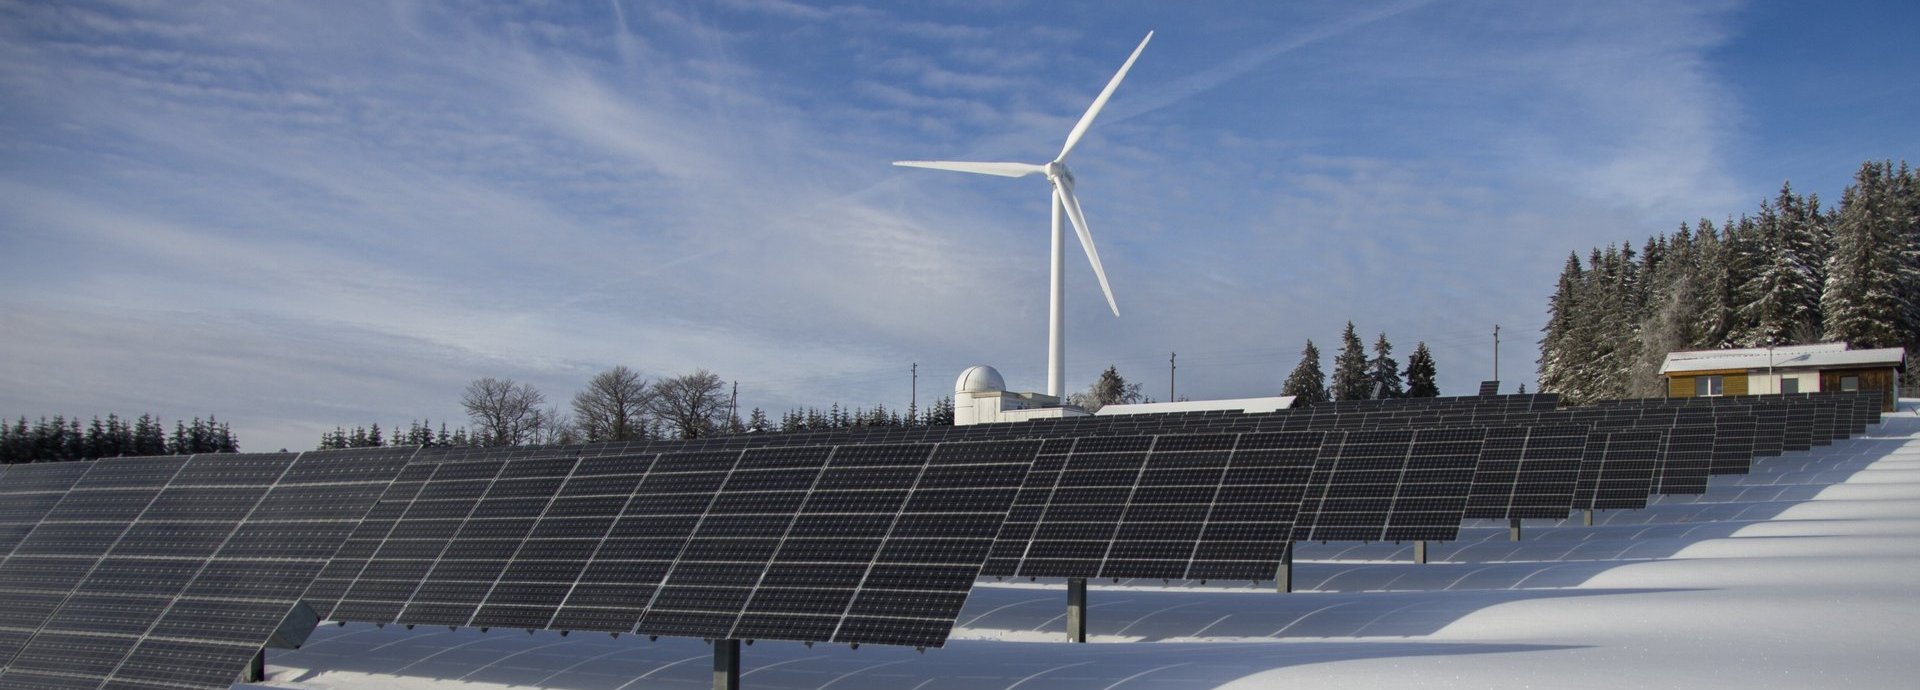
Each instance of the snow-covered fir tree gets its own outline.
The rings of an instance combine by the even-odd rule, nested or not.
[[[1435,363],[1429,350],[1423,340],[1417,344],[1415,349],[1408,359],[1407,372],[1407,397],[1436,397],[1441,394],[1437,384]]]
[[[1372,386],[1368,373],[1368,359],[1364,346],[1358,337],[1354,325],[1349,320],[1342,334],[1342,348],[1335,358],[1328,391],[1334,400],[1359,400],[1371,397]]]
[[[1372,348],[1375,357],[1369,362],[1369,381],[1371,387],[1378,390],[1380,398],[1397,398],[1406,396],[1399,364],[1391,355],[1392,347],[1383,331],[1377,338]]]
[[[1307,340],[1300,359],[1283,384],[1282,395],[1295,396],[1295,404],[1308,404],[1327,401],[1326,379],[1320,364],[1320,352],[1311,340]]]

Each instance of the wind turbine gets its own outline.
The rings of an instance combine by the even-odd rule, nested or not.
[[[1010,177],[1045,174],[1051,186],[1051,290],[1047,395],[1064,398],[1064,235],[1062,217],[1064,211],[1075,230],[1113,314],[1118,318],[1119,312],[1079,202],[1074,192],[1074,178],[1064,161],[1082,138],[1151,39],[1153,34],[1150,30],[1069,133],[1059,154],[1049,163],[933,161],[895,161],[895,165]]]

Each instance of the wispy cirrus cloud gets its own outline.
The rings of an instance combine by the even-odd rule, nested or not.
[[[1419,338],[1434,343],[1448,389],[1480,379],[1487,325],[1529,330],[1566,251],[1665,229],[1679,218],[1722,214],[1754,194],[1725,172],[1745,112],[1714,52],[1731,40],[1739,6],[1638,3],[1542,8],[1526,3],[1265,6],[1225,12],[1159,5],[918,8],[733,0],[708,6],[657,4],[0,5],[0,307],[11,314],[0,348],[0,414],[150,409],[172,417],[218,412],[263,446],[304,446],[332,425],[456,417],[458,389],[471,377],[502,374],[535,382],[559,400],[599,368],[623,363],[655,376],[707,367],[739,380],[749,406],[904,403],[908,363],[920,362],[923,404],[966,364],[995,363],[1019,386],[1037,386],[1045,366],[1046,185],[894,169],[887,162],[907,158],[1045,160],[1145,28],[1160,33],[1074,160],[1084,201],[1126,319],[1112,319],[1080,260],[1069,265],[1070,383],[1089,379],[1108,363],[1149,379],[1177,349],[1184,394],[1226,397],[1271,393],[1308,336],[1325,344],[1347,320],[1394,337],[1403,356]]]

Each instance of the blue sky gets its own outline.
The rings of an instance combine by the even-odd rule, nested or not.
[[[1920,159],[1920,55],[1910,48],[1920,9],[1913,3],[1448,2],[803,4],[772,0],[710,3],[0,3],[0,415],[212,414],[232,422],[246,449],[306,448],[335,425],[459,419],[460,388],[480,375],[529,380],[561,404],[593,373],[621,363],[654,377],[706,368],[739,383],[743,408],[907,403],[910,363],[920,363],[920,401],[940,396],[965,365],[992,363],[1019,389],[1045,386],[1046,183],[893,168],[896,159],[1046,160],[1141,35],[1157,34],[1071,163],[1123,317],[1109,315],[1082,257],[1068,256],[1068,384],[1082,388],[1110,363],[1164,398],[1167,352],[1179,351],[1179,394],[1199,398],[1273,395],[1309,337],[1330,351],[1349,318],[1368,340],[1385,330],[1402,359],[1422,339],[1434,349],[1444,392],[1465,392],[1491,372],[1490,327],[1503,325],[1502,378],[1529,382],[1546,298],[1566,252],[1667,231],[1683,220],[1748,212],[1786,180],[1833,200],[1864,158]]]

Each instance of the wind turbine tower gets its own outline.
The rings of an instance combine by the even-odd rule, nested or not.
[[[1074,177],[1064,162],[1118,87],[1153,35],[1150,30],[1069,133],[1063,147],[1053,160],[1044,164],[1005,162],[923,161],[897,161],[893,165],[1012,177],[1022,177],[1034,174],[1044,174],[1051,186],[1051,273],[1048,378],[1047,395],[1065,399],[1064,341],[1064,236],[1063,213],[1072,224],[1115,317],[1119,317],[1119,311],[1097,252],[1080,204],[1074,192]]]

